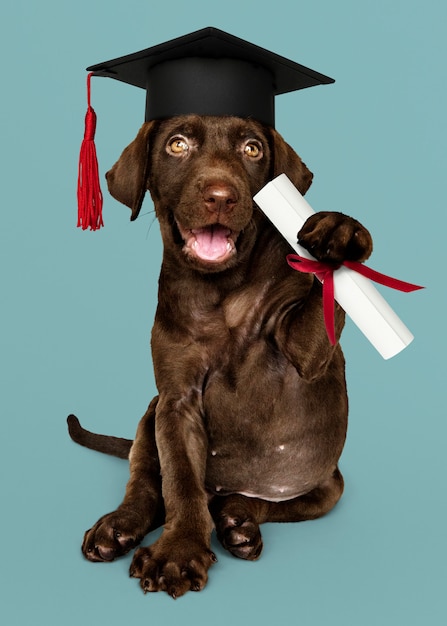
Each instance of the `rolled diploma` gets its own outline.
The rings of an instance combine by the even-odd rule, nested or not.
[[[343,266],[334,271],[334,295],[335,299],[378,351],[385,360],[397,354],[410,344],[414,337],[411,333],[377,290],[369,279],[346,267]],[[315,260],[303,247],[296,243],[297,234],[307,218],[315,212],[285,174],[281,174],[258,192],[253,199],[298,255]]]

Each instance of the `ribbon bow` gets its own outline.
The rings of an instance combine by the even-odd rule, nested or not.
[[[334,320],[334,282],[333,273],[341,266],[308,259],[295,254],[289,254],[286,258],[287,262],[293,269],[303,273],[314,273],[323,285],[323,312],[326,330],[331,346],[336,344]],[[345,260],[341,265],[355,271],[373,281],[393,289],[408,293],[423,288],[423,287],[399,280],[376,271],[359,262],[349,261]]]

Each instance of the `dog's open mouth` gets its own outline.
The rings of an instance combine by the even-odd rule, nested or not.
[[[179,226],[179,229],[185,244],[184,249],[185,253],[201,261],[211,263],[222,263],[226,261],[235,253],[236,249],[235,243],[238,233],[225,226],[218,224],[215,224],[204,227],[191,229],[184,229]]]

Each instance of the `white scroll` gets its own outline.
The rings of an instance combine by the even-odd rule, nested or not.
[[[410,344],[414,337],[370,281],[352,269],[342,266],[334,271],[334,298],[378,351],[385,360],[397,354]],[[253,199],[298,255],[310,259],[315,259],[302,247],[296,243],[297,235],[307,218],[315,212],[285,174],[281,174],[258,192]]]

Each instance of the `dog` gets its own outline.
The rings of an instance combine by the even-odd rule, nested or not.
[[[246,118],[187,115],[146,123],[106,176],[111,196],[130,208],[132,221],[138,216],[146,191],[150,191],[161,230],[163,249],[157,308],[151,343],[158,396],[152,400],[138,427],[134,441],[97,435],[84,430],[74,416],[69,417],[71,437],[86,446],[129,459],[130,477],[122,503],[85,533],[82,550],[89,561],[111,561],[137,546],[148,532],[163,523],[163,534],[150,546],[137,549],[129,571],[145,592],[164,591],[174,598],[205,587],[210,566],[217,560],[209,544],[213,528],[222,544],[233,556],[256,561],[263,547],[260,525],[265,522],[288,522],[315,519],[331,511],[343,493],[343,479],[338,466],[346,435],[348,405],[342,349],[328,340],[323,319],[321,285],[314,275],[293,271],[285,261],[289,246],[253,202],[253,196],[272,178],[284,172],[303,195],[308,189],[314,175],[276,130]],[[298,235],[299,242],[319,260],[336,265],[347,259],[364,262],[373,250],[370,233],[355,219],[336,212],[320,212],[309,218]],[[344,312],[335,304],[335,329],[339,339],[344,323]]]

